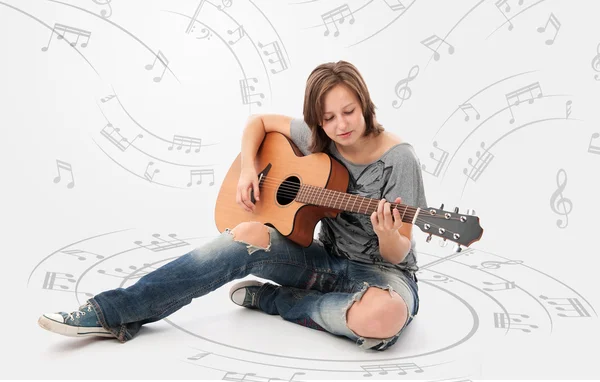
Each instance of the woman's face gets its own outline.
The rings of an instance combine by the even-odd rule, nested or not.
[[[344,85],[338,84],[327,92],[324,97],[324,109],[323,120],[321,125],[328,137],[340,145],[347,146],[351,146],[361,139],[366,127],[365,122],[359,100],[351,90]]]

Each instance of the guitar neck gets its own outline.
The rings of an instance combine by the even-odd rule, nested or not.
[[[295,200],[302,203],[336,209],[344,211],[370,215],[377,210],[380,200],[376,199],[368,198],[310,185],[301,185]],[[419,214],[420,208],[398,203],[391,203],[391,209],[398,209],[403,222],[409,223],[413,224]]]

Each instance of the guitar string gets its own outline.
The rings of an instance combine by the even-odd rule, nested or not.
[[[431,227],[436,228],[443,228],[435,223],[429,223],[428,221],[421,218],[417,217],[416,222],[423,223],[428,223]],[[268,184],[268,188],[277,188],[276,186],[280,183],[278,182],[272,182]],[[412,217],[410,220],[414,217],[414,213],[410,213],[402,216]],[[447,233],[455,234],[456,232],[444,228]],[[286,196],[292,197],[297,194],[288,192]],[[441,216],[437,215],[438,216],[432,215],[428,215],[429,217],[434,218],[442,218]],[[457,239],[447,238],[449,240],[456,242]],[[455,218],[446,219],[444,220],[459,220]],[[438,236],[440,236],[433,232],[426,232]],[[367,203],[377,202],[374,200],[372,200]],[[336,192],[338,191],[332,190],[328,190]],[[423,212],[427,210],[421,209]],[[339,209],[334,207],[330,208]],[[281,194],[285,194],[283,191]],[[396,203],[390,203],[393,205]],[[415,208],[409,206],[409,208]],[[295,186],[298,185],[294,183]],[[398,204],[399,206],[403,204]],[[275,185],[275,187],[271,186]],[[297,189],[299,187],[295,187]],[[415,210],[414,212],[416,212],[416,208]],[[408,206],[404,205],[402,206]],[[312,186],[315,187],[317,186]],[[398,209],[400,208],[395,208]]]
[[[295,197],[301,186],[296,183],[285,180],[280,182],[275,178],[265,176],[260,179],[259,184],[264,184],[276,189],[278,188],[287,190],[287,192],[281,194],[295,199]],[[405,206],[407,211],[409,207],[415,209],[406,215],[406,211],[402,216],[414,217],[417,208],[402,204],[390,203],[392,205],[401,206]],[[427,215],[431,218],[443,218],[446,220],[460,220],[457,218],[451,218],[447,219],[440,215]],[[307,186],[314,187],[320,190],[334,192],[340,192],[316,186],[304,185]],[[422,223],[426,223],[427,221],[417,217],[416,222]],[[434,223],[428,223],[435,228],[444,228]],[[371,200],[367,204],[374,203],[379,201]],[[454,234],[455,232],[445,229],[445,231]],[[279,185],[283,185],[284,183],[286,187],[279,187]],[[432,232],[428,232],[438,236],[440,236]],[[350,194],[343,194],[346,195],[353,196]],[[426,209],[422,209],[420,210],[426,211]],[[451,239],[449,240],[453,241],[455,240]],[[331,207],[336,209],[335,207]]]

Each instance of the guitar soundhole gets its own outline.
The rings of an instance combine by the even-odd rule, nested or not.
[[[285,179],[279,186],[276,195],[277,202],[281,205],[286,205],[290,203],[294,200],[297,195],[300,188],[300,180],[297,176],[293,176]]]

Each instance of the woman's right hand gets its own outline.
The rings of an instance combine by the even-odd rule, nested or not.
[[[253,212],[255,208],[255,204],[251,202],[250,191],[253,190],[256,201],[259,201],[259,189],[258,178],[257,173],[254,166],[250,166],[242,168],[237,188],[236,197],[236,203],[238,204],[248,212]]]

